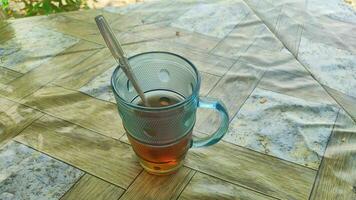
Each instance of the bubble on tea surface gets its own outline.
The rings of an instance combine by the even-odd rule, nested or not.
[[[169,70],[163,69],[161,69],[159,73],[159,79],[163,82],[168,82],[170,79],[170,75],[168,71]]]
[[[161,97],[159,100],[159,104],[162,106],[169,106],[171,104],[171,100],[167,97]]]

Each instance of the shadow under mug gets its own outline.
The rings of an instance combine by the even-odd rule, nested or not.
[[[176,171],[182,164],[188,150],[192,147],[202,147],[212,145],[218,142],[225,134],[228,128],[229,117],[226,109],[220,101],[215,99],[198,97],[201,78],[195,66],[188,60],[178,55],[167,52],[147,52],[128,58],[129,62],[140,86],[148,98],[156,98],[165,102],[165,106],[157,107],[146,107],[139,104],[140,98],[130,82],[119,65],[113,73],[111,80],[112,89],[117,103],[118,111],[120,115],[129,140],[143,168],[148,172],[152,174],[161,175],[169,174]],[[206,138],[197,140],[192,138],[192,134],[196,119],[196,112],[197,108],[202,108],[213,109],[219,112],[221,118],[219,127],[216,132]],[[178,100],[175,103],[169,104],[172,99]]]

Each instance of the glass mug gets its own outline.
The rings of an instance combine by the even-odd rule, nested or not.
[[[175,172],[178,168],[182,166],[184,158],[189,148],[194,147],[202,147],[211,145],[217,143],[225,134],[228,128],[229,116],[224,106],[220,101],[208,98],[199,98],[200,78],[198,71],[193,64],[181,56],[167,52],[148,52],[129,57],[129,62],[140,86],[144,92],[150,106],[146,107],[142,105],[141,99],[120,67],[117,67],[113,73],[111,80],[112,89],[117,103],[118,111],[120,115],[129,140],[137,156],[142,167],[149,173],[159,175],[169,174]],[[196,119],[196,111],[198,107],[202,108],[215,109],[220,113],[221,123],[217,131],[210,136],[206,138],[198,140],[192,138],[192,132]]]

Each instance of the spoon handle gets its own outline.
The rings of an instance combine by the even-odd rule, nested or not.
[[[127,77],[131,82],[136,91],[139,95],[142,101],[145,106],[149,106],[146,98],[144,93],[137,83],[137,80],[131,68],[125,53],[121,47],[120,43],[119,42],[115,36],[112,30],[108,24],[104,16],[100,15],[95,17],[95,21],[106,44],[116,61],[120,66]]]

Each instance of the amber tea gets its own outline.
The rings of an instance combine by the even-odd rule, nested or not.
[[[135,152],[139,158],[141,163],[145,169],[149,172],[157,174],[157,170],[159,174],[166,174],[166,172],[174,172],[176,168],[179,168],[182,164],[186,153],[190,147],[190,144],[192,135],[192,131],[190,131],[182,138],[170,144],[160,145],[145,144],[135,139],[128,134],[127,135],[130,142]],[[184,97],[174,92],[168,91],[156,90],[158,91],[152,91],[145,94],[149,107],[164,107],[172,105],[184,100]],[[142,102],[138,97],[132,102],[134,103],[143,106]],[[146,130],[146,134],[150,135],[154,137],[156,134]]]

